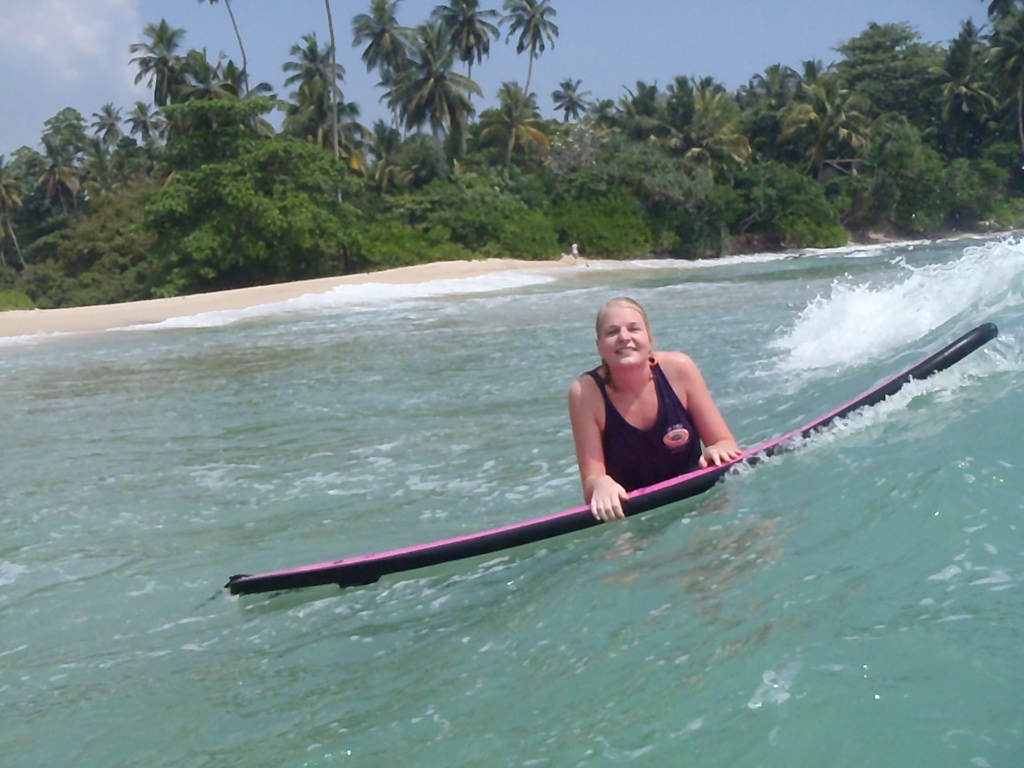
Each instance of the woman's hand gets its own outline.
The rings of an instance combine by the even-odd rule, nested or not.
[[[610,522],[625,519],[622,503],[627,497],[627,493],[621,485],[608,475],[604,475],[594,482],[590,503],[590,508],[595,519],[604,522]]]
[[[742,452],[734,440],[724,440],[705,448],[700,461],[701,469],[710,465],[718,466],[729,462],[740,456]]]

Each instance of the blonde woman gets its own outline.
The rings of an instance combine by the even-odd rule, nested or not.
[[[622,503],[629,492],[712,464],[718,465],[735,459],[742,453],[712,398],[696,363],[682,352],[654,352],[654,341],[646,312],[634,299],[620,296],[605,303],[596,317],[597,351],[603,363],[575,380],[569,391],[569,409],[585,502],[596,518],[606,522],[624,518]]]

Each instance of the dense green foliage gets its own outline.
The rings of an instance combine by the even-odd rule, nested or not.
[[[441,5],[415,30],[397,25],[395,0],[371,0],[350,26],[366,69],[377,70],[392,122],[361,125],[358,105],[345,101],[331,22],[326,43],[306,34],[283,63],[289,95],[280,100],[266,83],[249,83],[244,42],[233,24],[243,64],[209,62],[204,51],[182,50],[185,32],[162,22],[148,25],[130,52],[140,80],[152,88],[152,103],[137,103],[126,113],[109,103],[88,120],[71,108],[48,119],[38,150],[25,147],[0,160],[0,309],[67,306],[133,300],[447,260],[504,257],[548,260],[578,243],[583,256],[610,258],[658,255],[699,258],[756,249],[837,246],[871,231],[913,237],[1024,226],[1024,2],[991,3],[988,27],[965,23],[947,46],[926,45],[908,24],[874,24],[839,47],[835,65],[807,61],[800,72],[775,64],[733,93],[709,77],[678,76],[664,89],[639,81],[617,100],[591,100],[579,80],[565,78],[550,99],[561,119],[543,119],[529,86],[534,68],[561,34],[551,0],[505,0],[501,13],[469,0]],[[525,86],[506,81],[498,92],[498,107],[477,114],[472,100],[482,94],[472,76],[502,36],[525,57]]]

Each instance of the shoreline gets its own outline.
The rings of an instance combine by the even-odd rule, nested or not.
[[[312,279],[176,297],[113,304],[63,308],[0,311],[0,339],[67,334],[93,333],[155,324],[178,318],[219,311],[237,311],[284,302],[305,296],[325,294],[337,287],[373,284],[382,285],[409,285],[441,280],[456,280],[515,270],[540,271],[556,268],[575,269],[602,263],[601,259],[589,259],[581,255],[563,254],[560,259],[532,260],[497,258],[474,260],[435,262],[395,268],[374,272]],[[846,247],[876,247],[911,242],[897,238],[886,232],[869,232],[855,238],[851,236]],[[994,237],[1015,232],[1011,230],[1004,232],[968,233],[952,233],[947,238],[929,238],[926,242]]]
[[[339,286],[375,284],[400,285],[418,284],[439,280],[471,278],[505,271],[584,267],[588,263],[584,258],[566,255],[557,260],[533,261],[495,258],[471,261],[436,262],[396,268],[377,272],[320,278],[183,296],[114,304],[50,309],[10,310],[0,312],[0,338],[72,333],[91,333],[158,323],[172,319],[219,311],[234,311],[275,304],[309,295],[324,294]]]

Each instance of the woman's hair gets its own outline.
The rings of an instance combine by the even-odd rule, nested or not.
[[[606,301],[599,310],[597,316],[595,324],[595,334],[600,338],[602,324],[605,320],[608,310],[614,306],[625,306],[638,311],[642,318],[653,348],[654,338],[646,311],[635,299],[627,296],[619,296]],[[611,382],[610,370],[606,362],[602,359],[599,372],[603,380],[607,383]]]

